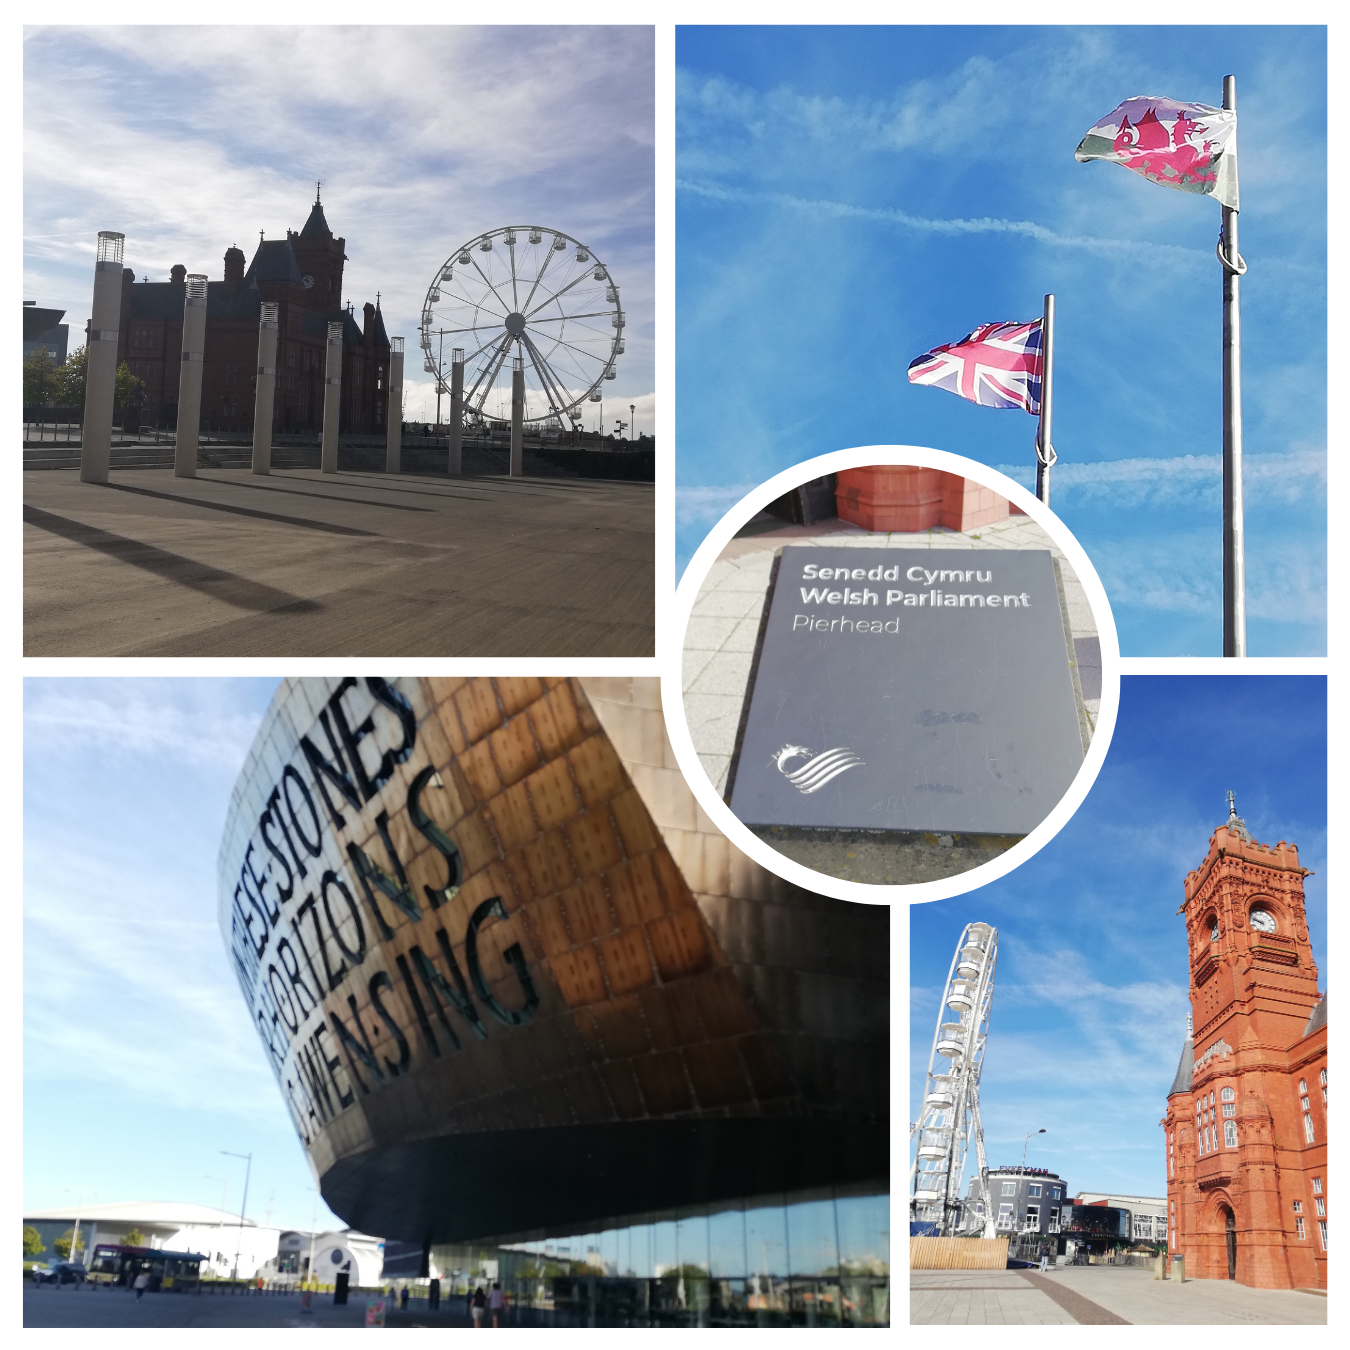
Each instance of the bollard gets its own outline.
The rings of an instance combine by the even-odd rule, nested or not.
[[[448,473],[457,477],[462,471],[463,382],[464,378],[464,348],[452,348],[450,413]]]
[[[110,231],[99,231],[95,275],[86,364],[86,392],[81,443],[81,482],[108,483],[120,316],[124,235]]]
[[[328,322],[325,376],[324,412],[322,436],[321,473],[336,474],[338,466],[338,445],[343,349],[343,321]]]
[[[1155,1257],[1155,1281],[1164,1281],[1167,1277],[1167,1258],[1165,1252],[1158,1252]]]
[[[512,363],[512,385],[509,475],[513,477],[523,476],[523,436],[524,380],[523,357],[514,357]]]
[[[1185,1258],[1183,1254],[1177,1254],[1172,1257],[1171,1272],[1171,1281],[1178,1284],[1185,1284]]]
[[[207,276],[200,274],[188,274],[186,280],[175,452],[175,477],[195,477],[197,465],[207,305]]]
[[[261,307],[253,436],[252,473],[258,475],[270,475],[279,323],[279,304],[275,302],[262,302]]]
[[[402,393],[404,357],[404,337],[398,336],[390,338],[390,351],[386,407],[387,449],[385,472],[395,474],[401,472]]]

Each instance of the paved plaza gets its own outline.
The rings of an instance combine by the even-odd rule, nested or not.
[[[804,525],[764,529],[732,539],[711,568],[694,603],[685,637],[682,678],[685,712],[696,753],[719,794],[724,796],[775,556],[785,546],[986,550],[1048,549],[1060,563],[1066,615],[1091,736],[1100,708],[1101,658],[1095,621],[1083,587],[1048,534],[1027,515],[1016,515],[964,533],[935,527],[918,533],[875,533],[839,519]],[[788,830],[756,830],[777,850],[805,866],[840,878],[878,884],[915,883],[960,873],[990,860],[1013,841],[974,836],[900,842],[858,832]]]
[[[960,1271],[912,1271],[910,1278],[910,1324],[1001,1324],[1166,1325],[1275,1324],[1324,1325],[1327,1320],[1327,1297],[1313,1291],[1256,1290],[1228,1281],[1193,1280],[1182,1284],[1155,1280],[1152,1269],[1128,1266],[1068,1266],[1044,1274],[1031,1270]]]
[[[553,478],[455,478],[289,469],[261,478],[241,469],[204,470],[194,479],[175,478],[169,469],[114,470],[109,485],[82,484],[75,470],[37,470],[24,473],[25,655],[504,657],[647,656],[654,654],[654,497],[652,484]]]

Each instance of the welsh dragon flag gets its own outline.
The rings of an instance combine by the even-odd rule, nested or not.
[[[1131,97],[1091,127],[1074,154],[1079,162],[1100,159],[1118,163],[1156,183],[1183,191],[1216,196],[1224,206],[1238,209],[1238,185],[1236,159],[1237,111],[1155,97]]]

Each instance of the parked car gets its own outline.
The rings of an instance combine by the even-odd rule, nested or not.
[[[40,1267],[35,1267],[30,1271],[34,1282],[39,1284],[48,1283],[61,1285],[67,1283],[82,1284],[86,1278],[86,1269],[81,1263],[56,1262]]]

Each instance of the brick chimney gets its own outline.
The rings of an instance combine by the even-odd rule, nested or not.
[[[245,269],[245,259],[243,251],[233,245],[224,255],[224,279],[226,283],[241,283],[244,277]]]
[[[170,280],[173,285],[185,285],[186,269],[184,265],[180,264],[172,266],[170,274]]]
[[[374,343],[374,334],[373,327],[374,323],[375,307],[371,302],[365,302],[363,309],[363,341],[368,347]]]

